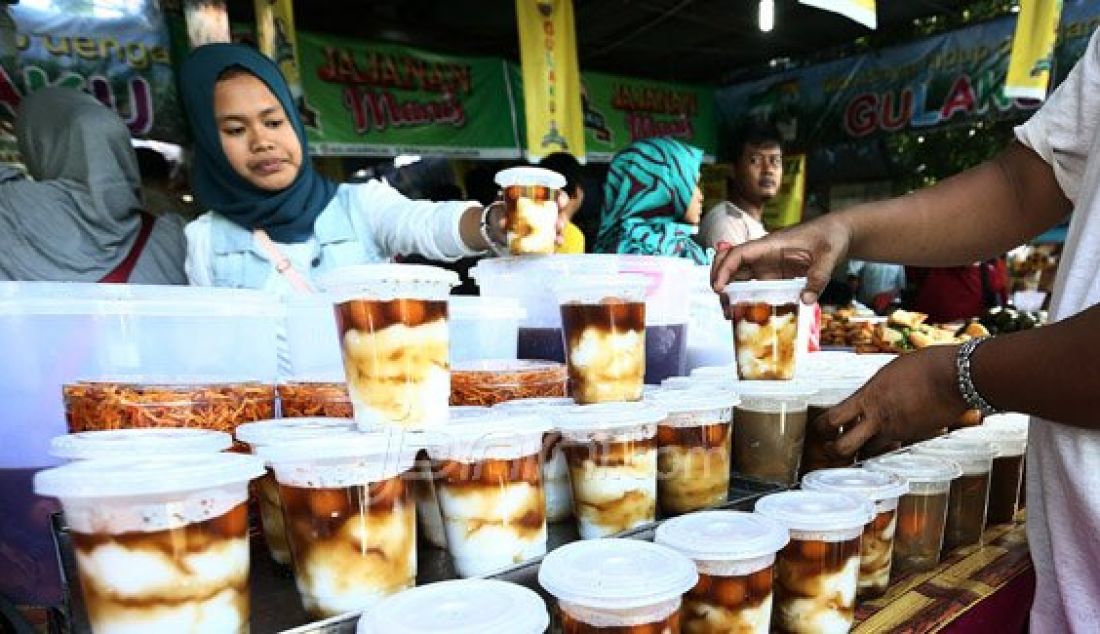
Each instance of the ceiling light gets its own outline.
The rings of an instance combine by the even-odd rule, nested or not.
[[[758,16],[758,24],[761,32],[770,32],[773,30],[775,21],[775,0],[760,0]]]

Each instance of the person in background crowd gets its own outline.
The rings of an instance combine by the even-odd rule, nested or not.
[[[267,289],[277,292],[312,290],[311,276],[342,266],[389,260],[398,255],[417,254],[434,260],[449,261],[487,251],[491,245],[484,236],[503,244],[503,205],[482,206],[476,203],[411,201],[383,182],[338,185],[320,176],[310,164],[305,132],[284,79],[272,61],[245,45],[213,44],[196,48],[183,63],[180,74],[180,92],[195,140],[194,181],[196,197],[210,211],[187,225],[188,253],[186,269],[191,284]]]
[[[880,315],[899,298],[901,293],[906,287],[906,278],[905,269],[902,265],[876,262],[866,262],[859,260],[850,260],[847,267],[847,281],[857,300]]]
[[[781,140],[778,132],[773,128],[750,122],[736,136],[732,149],[734,159],[729,173],[730,200],[718,203],[705,214],[701,222],[698,240],[704,247],[718,249],[720,245],[734,246],[768,235],[761,221],[764,205],[778,194],[783,172]]]
[[[636,141],[615,155],[611,163],[604,189],[604,204],[595,251],[601,253],[659,255],[686,258],[700,264],[710,263],[712,257],[711,252],[699,246],[693,239],[702,209],[702,194],[699,185],[702,150],[668,137],[660,137]]]
[[[183,181],[176,173],[182,168],[173,165],[163,154],[149,147],[139,147],[135,150],[142,182],[142,193],[145,203],[145,208],[154,215],[160,215],[164,213],[173,213],[192,219],[196,214],[193,207],[181,199],[184,190],[178,185]]]
[[[32,92],[23,99],[16,123],[17,144],[32,180],[28,180],[11,168],[0,170],[0,279],[23,281],[125,282],[148,284],[186,284],[183,268],[185,248],[182,219],[171,214],[154,217],[144,210],[138,164],[125,122],[91,96],[71,88],[51,87]]]
[[[929,315],[929,320],[934,323],[947,323],[981,316],[987,309],[1007,304],[1007,270],[1002,259],[998,258],[963,266],[945,267],[910,267],[909,275],[916,289],[911,303],[912,309]]]
[[[558,247],[557,252],[573,254],[585,252],[585,237],[583,233],[573,221],[577,213],[581,209],[585,199],[585,192],[582,182],[582,167],[573,155],[565,152],[557,152],[547,156],[540,161],[539,166],[560,173],[566,180],[565,191],[569,196],[569,203],[562,208],[561,213],[564,223],[562,244]]]

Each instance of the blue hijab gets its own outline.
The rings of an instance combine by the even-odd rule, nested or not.
[[[336,194],[336,185],[313,170],[309,157],[307,137],[288,86],[276,65],[256,50],[245,45],[217,43],[195,48],[183,63],[180,70],[180,91],[195,143],[193,183],[198,202],[247,230],[264,229],[276,242],[297,243],[309,240],[313,233],[314,222]],[[214,91],[218,76],[227,69],[235,66],[243,68],[265,83],[281,104],[302,145],[302,161],[296,179],[283,191],[271,192],[255,187],[233,169],[222,147],[214,111]]]

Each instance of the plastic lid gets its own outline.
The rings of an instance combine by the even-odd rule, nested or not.
[[[564,364],[552,361],[516,359],[480,359],[453,363],[451,367],[452,372],[483,373],[548,372],[560,373],[564,376],[567,371]]]
[[[337,459],[388,459],[392,456],[397,461],[402,461],[399,457],[414,454],[423,447],[423,439],[417,433],[396,429],[388,429],[384,431],[361,432],[357,431],[339,432],[276,444],[255,447],[255,452],[272,464],[298,463]]]
[[[299,440],[329,436],[335,433],[355,431],[356,427],[354,420],[349,418],[315,417],[304,417],[302,418],[289,418],[260,421],[239,425],[234,432],[237,439],[254,447]]]
[[[525,412],[497,411],[487,407],[484,412],[453,418],[444,426],[424,431],[433,436],[444,435],[451,439],[470,441],[485,438],[505,438],[512,436],[542,435],[554,428],[547,417]]]
[[[543,397],[539,398],[528,398],[512,400],[499,403],[492,407],[493,410],[505,412],[525,410],[532,410],[536,411],[549,410],[560,408],[576,406],[576,402],[571,398],[565,397]]]
[[[818,391],[810,383],[797,380],[750,380],[738,382],[734,388],[742,397],[770,397],[807,400]]]
[[[910,453],[894,453],[872,459],[863,464],[865,468],[876,471],[883,471],[897,474],[912,483],[932,483],[947,482],[962,475],[962,469],[954,462],[929,455],[917,455]]]
[[[127,429],[81,432],[51,438],[49,454],[55,457],[72,460],[82,460],[115,457],[127,457],[172,454],[203,453],[217,453],[232,446],[232,437],[227,433],[203,429],[181,428],[135,428]]]
[[[997,457],[1022,455],[1026,452],[1027,442],[1027,431],[1009,426],[991,427],[983,425],[973,427],[963,428],[951,433],[951,437],[986,442],[990,444],[997,453]]]
[[[629,609],[653,605],[678,597],[695,585],[698,579],[695,563],[685,556],[665,546],[635,539],[593,539],[575,542],[562,546],[546,555],[542,561],[538,575],[540,585],[560,601],[593,608],[614,609]]]
[[[490,297],[453,295],[448,298],[449,319],[458,320],[477,320],[484,319],[521,320],[527,316],[527,311],[522,307],[517,299],[502,297]]]
[[[555,425],[559,430],[582,431],[594,431],[624,429],[658,423],[668,417],[668,411],[662,407],[642,402],[617,402],[588,405],[580,405],[551,412]]]
[[[982,425],[992,428],[998,427],[1006,427],[1023,430],[1026,435],[1029,428],[1030,419],[1029,415],[1017,413],[1005,413],[988,416],[984,419]]]
[[[448,409],[448,423],[452,421],[456,422],[465,420],[469,418],[474,418],[481,417],[491,412],[492,408],[485,406],[465,405],[467,406],[450,406]]]
[[[841,531],[863,526],[875,517],[874,505],[867,499],[847,494],[817,491],[789,491],[765,496],[756,503],[755,511],[780,523],[792,530],[809,532],[818,531]]]
[[[516,185],[531,186],[539,186],[557,189],[565,188],[566,181],[565,177],[554,171],[545,168],[535,167],[514,167],[502,170],[496,174],[494,180],[496,184],[502,187],[507,187]]]
[[[597,304],[606,298],[619,298],[624,300],[641,302],[645,301],[648,282],[644,276],[629,274],[606,275],[602,274],[581,274],[562,278],[552,283],[551,287],[560,302],[579,302],[587,304]]]
[[[719,409],[732,408],[740,403],[740,398],[734,390],[702,386],[680,390],[658,392],[647,397],[647,402],[666,409],[670,414],[689,412],[699,412]]]
[[[668,546],[695,560],[718,561],[738,561],[758,558],[776,553],[790,541],[787,527],[763,515],[736,511],[716,511],[690,513],[664,522],[656,530],[654,542]]]
[[[148,457],[123,457],[73,462],[67,465],[38,472],[34,477],[34,490],[39,495],[69,499],[78,498],[103,498],[178,493],[246,482],[265,473],[264,463],[254,456],[234,453],[211,453],[207,454],[163,455]]]
[[[808,490],[848,493],[862,496],[874,502],[900,497],[908,492],[909,488],[906,480],[894,473],[874,471],[861,468],[834,468],[813,471],[805,475],[802,481],[802,488]]]
[[[736,365],[726,365],[724,366],[705,366],[696,368],[691,371],[690,376],[700,378],[717,378],[726,379],[732,377],[736,380],[738,373]]]
[[[358,626],[358,634],[542,634],[549,625],[549,617],[545,603],[534,591],[515,584],[497,580],[479,579],[463,579],[432,583],[400,592],[381,601],[363,615]]]
[[[797,301],[807,282],[806,278],[795,278],[793,279],[735,281],[728,284],[723,290],[725,294],[730,295],[731,299],[737,296],[743,296],[747,298],[757,295],[764,297],[773,298],[779,296],[787,296],[793,301]]]
[[[335,269],[316,278],[319,287],[333,294],[334,301],[345,301],[350,297],[364,295],[383,300],[398,298],[440,300],[448,298],[450,288],[459,285],[459,276],[455,272],[433,266],[421,265],[380,263],[349,266]]]
[[[925,454],[940,457],[957,463],[962,469],[964,473],[984,473],[990,471],[992,459],[996,456],[996,452],[990,443],[986,441],[961,437],[941,437],[911,445],[910,450],[916,454]]]

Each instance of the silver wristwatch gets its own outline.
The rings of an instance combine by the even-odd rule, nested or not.
[[[497,206],[503,207],[503,201],[495,201],[488,205],[484,206],[480,217],[479,228],[482,239],[488,244],[491,251],[498,255],[507,247],[507,242],[494,236],[499,230],[492,226],[491,210]]]
[[[967,341],[958,348],[956,355],[956,363],[958,388],[962,397],[970,409],[978,410],[983,417],[1001,412],[991,405],[978,391],[973,381],[971,373],[971,358],[976,348],[986,341],[989,337],[979,337]]]

